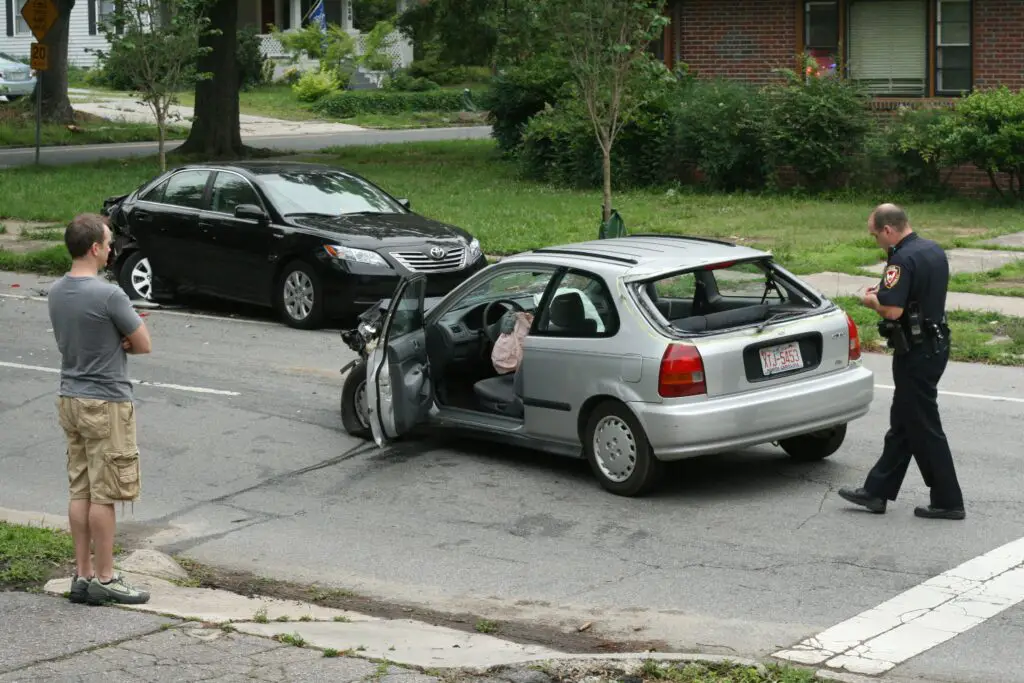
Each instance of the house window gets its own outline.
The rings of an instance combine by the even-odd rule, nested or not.
[[[809,56],[817,62],[821,75],[834,72],[839,52],[839,3],[835,0],[828,1],[814,0],[805,3],[804,30],[804,41],[805,49]]]
[[[972,85],[971,52],[971,5],[969,0],[938,0],[936,16],[936,92],[940,94],[958,94],[971,90]]]
[[[97,24],[101,29],[113,23],[114,15],[116,11],[116,6],[114,0],[96,0],[97,12]]]
[[[848,61],[850,78],[862,83],[872,95],[921,96],[927,94],[927,54],[928,8],[925,0],[859,0],[851,3],[849,17],[849,42]]]
[[[28,0],[15,0],[14,5],[15,12],[14,31],[14,35],[18,36],[25,35],[30,35],[31,31],[27,23],[22,16],[21,12]]]

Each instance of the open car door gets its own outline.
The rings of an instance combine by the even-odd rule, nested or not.
[[[374,440],[381,447],[389,439],[399,437],[427,419],[434,405],[434,391],[426,348],[424,317],[425,275],[401,280],[382,323],[382,330],[376,346],[368,355],[367,396],[368,416]]]

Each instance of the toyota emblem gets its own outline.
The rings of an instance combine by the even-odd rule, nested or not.
[[[430,249],[429,254],[430,258],[435,260],[439,260],[444,257],[446,252],[442,247],[435,246]]]

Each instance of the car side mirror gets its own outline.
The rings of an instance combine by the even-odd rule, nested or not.
[[[240,204],[235,209],[234,216],[238,218],[255,220],[259,222],[266,222],[268,219],[268,215],[262,208],[257,205],[251,204]]]
[[[406,209],[409,210],[411,207],[411,203],[409,199],[407,198],[400,198],[396,201]]]

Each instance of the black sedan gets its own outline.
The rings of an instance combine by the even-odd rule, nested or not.
[[[190,164],[170,170],[128,194],[107,199],[103,207],[115,236],[108,266],[130,298],[160,301],[181,293],[194,293],[275,308],[288,325],[306,329],[319,326],[326,319],[358,313],[391,294],[403,274],[426,273],[430,296],[441,296],[487,264],[478,241],[464,230],[412,213],[408,200],[395,198],[360,175],[332,166],[292,162],[263,161],[222,164]]]

